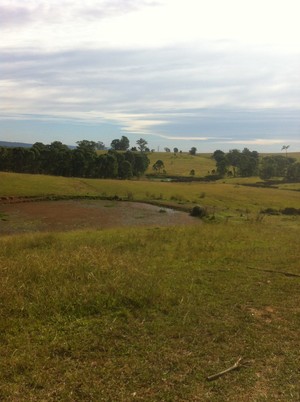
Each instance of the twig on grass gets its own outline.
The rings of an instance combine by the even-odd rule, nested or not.
[[[255,268],[256,267],[247,266],[248,269],[256,270],[258,271],[270,273],[279,274],[290,277],[300,277],[300,275],[298,274],[282,271],[278,271],[269,269]]]
[[[234,364],[234,365],[224,370],[213,375],[207,377],[208,382],[209,381],[212,381],[226,374],[231,371],[236,370],[242,367],[243,365],[241,363],[242,357],[240,357]]]

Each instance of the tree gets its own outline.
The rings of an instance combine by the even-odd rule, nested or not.
[[[163,170],[164,168],[164,162],[161,160],[157,160],[153,165],[153,170],[158,171],[158,173],[160,173],[162,168]]]
[[[96,149],[99,150],[105,150],[105,144],[103,142],[99,141],[98,141],[96,145]]]
[[[93,152],[97,149],[97,143],[93,141],[85,140],[81,140],[76,142],[78,148],[79,148],[86,151]]]
[[[166,147],[164,148],[165,152],[171,152],[170,149],[171,148]]]
[[[272,177],[286,177],[287,173],[289,170],[290,166],[294,164],[295,160],[294,158],[290,158],[282,155],[274,155],[270,156],[266,156],[262,158],[261,164],[259,172],[259,176],[263,179],[269,179]]]
[[[220,159],[221,160],[225,157],[225,153],[224,152],[220,150],[216,150],[212,155],[212,157],[217,163]]]
[[[144,174],[148,167],[150,163],[150,161],[146,154],[144,153],[134,153],[134,154],[133,175],[138,177]]]
[[[237,149],[232,149],[234,150],[230,150],[228,154],[226,156],[229,166],[230,164],[233,168],[233,176],[236,177],[237,172],[237,168],[239,164],[240,160],[240,156],[241,154],[239,150]]]
[[[78,173],[74,176],[79,175],[79,177],[93,177],[95,173],[94,171],[95,165],[95,160],[97,155],[96,152],[96,142],[87,140],[77,141],[77,148],[73,151],[74,158],[73,163],[73,167]],[[78,162],[78,166],[76,165]]]
[[[176,155],[179,151],[177,147],[173,148],[174,155],[175,153]]]
[[[138,146],[138,150],[139,148],[140,152],[145,152],[147,147],[145,146],[148,144],[146,140],[142,138],[140,138],[140,139],[136,141],[136,142]]]
[[[118,163],[116,158],[114,154],[106,154],[102,155],[98,155],[96,158],[95,165],[95,175],[96,177],[105,178],[116,178],[118,175]]]
[[[190,155],[196,155],[197,149],[196,147],[192,147],[189,152]]]
[[[226,174],[228,166],[228,162],[226,157],[225,155],[222,159],[220,158],[217,160],[216,165],[217,172],[220,176],[224,176]],[[212,174],[214,174],[214,171],[212,171]]]
[[[241,154],[240,153],[240,158],[238,164],[238,172],[240,176],[247,177],[255,176],[258,172],[258,168],[259,158],[258,152],[254,151],[250,151],[248,148],[244,148]]]
[[[286,158],[287,156],[287,151],[290,146],[291,145],[283,145],[281,149],[281,150],[285,150],[286,152]]]
[[[293,181],[300,181],[300,162],[296,162],[292,164],[288,167],[286,178]]]
[[[114,150],[121,150],[126,151],[129,147],[129,139],[127,137],[123,136],[122,135],[121,139],[114,139],[111,143],[111,148]]]
[[[125,179],[129,179],[133,176],[132,167],[132,166],[129,161],[125,160],[124,160],[119,167],[119,177]]]

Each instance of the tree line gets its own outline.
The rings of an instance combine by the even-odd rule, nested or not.
[[[223,177],[227,175],[235,177],[240,176],[245,177],[258,176],[262,179],[267,180],[276,177],[283,177],[287,180],[292,181],[300,180],[300,163],[296,161],[297,160],[286,155],[270,155],[260,158],[258,151],[251,151],[247,148],[245,148],[241,151],[237,149],[230,150],[227,154],[219,149],[215,151],[212,156],[216,163],[216,170],[217,174]]]
[[[42,174],[72,177],[103,178],[115,178],[128,179],[132,177],[138,177],[144,174],[149,165],[150,161],[145,152],[135,152],[127,150],[123,152],[118,152],[114,149],[108,151],[107,153],[98,155],[96,151],[98,144],[92,141],[84,140],[77,142],[77,147],[73,149],[58,141],[53,142],[47,145],[40,142],[35,143],[31,148],[16,147],[12,148],[0,147],[0,170],[21,173]]]

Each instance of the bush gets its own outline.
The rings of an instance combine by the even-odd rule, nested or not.
[[[280,210],[281,213],[285,215],[300,215],[300,209],[295,208],[291,207],[287,207],[282,210]]]
[[[278,215],[280,214],[279,211],[273,208],[267,208],[265,209],[260,211],[261,214],[274,215]]]
[[[190,215],[196,217],[202,218],[206,216],[207,216],[207,212],[206,208],[198,205],[196,206],[194,206],[191,211]]]

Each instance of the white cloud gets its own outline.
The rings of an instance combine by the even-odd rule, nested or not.
[[[192,43],[196,45],[200,41],[233,41],[249,45],[265,44],[297,50],[300,43],[300,25],[298,19],[300,12],[300,4],[298,0],[209,0],[162,0],[158,1],[134,0],[87,0],[83,3],[79,0],[54,0],[47,2],[40,0],[2,0],[0,21],[5,34],[5,41],[2,41],[1,48],[32,46],[47,49],[69,49],[81,47],[137,47],[141,48],[175,44]]]
[[[226,141],[226,143],[233,144],[237,144],[256,145],[266,145],[281,144],[286,142],[286,140],[284,139],[255,139],[251,140],[240,140]]]
[[[15,119],[34,115],[36,119],[50,119],[101,124],[107,122],[117,125],[126,133],[152,135],[168,140],[197,141],[212,141],[219,134],[225,140],[231,132],[243,138],[232,138],[235,144],[270,145],[280,141],[289,123],[291,139],[299,135],[300,81],[300,25],[298,21],[300,6],[299,0],[209,0],[86,0],[54,0],[47,2],[40,0],[2,0],[0,7],[1,59],[0,96],[0,115]]]

